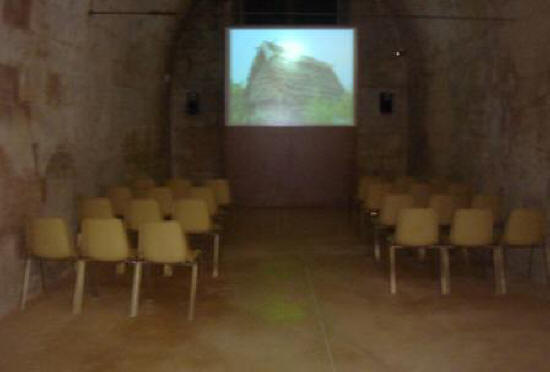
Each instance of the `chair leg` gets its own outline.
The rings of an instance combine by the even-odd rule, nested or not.
[[[121,263],[116,264],[116,274],[119,275],[124,275],[126,271],[126,264],[125,262],[121,262]]]
[[[549,284],[550,277],[549,279],[550,273],[550,263],[549,256],[550,258],[549,249],[550,249],[548,246],[544,245],[542,248],[543,250],[544,260],[545,274],[545,278],[546,284]]]
[[[461,251],[465,265],[468,267],[470,266],[470,256],[467,248],[465,247],[463,247],[462,249],[461,247]]]
[[[363,239],[365,234],[364,233],[365,216],[365,212],[361,207],[359,210],[359,235],[361,239]]]
[[[197,288],[198,265],[197,262],[193,262],[192,267],[191,279],[190,294],[189,304],[188,315],[188,320],[191,321],[194,319],[195,303]]]
[[[426,252],[427,254],[426,248],[419,248],[417,252],[417,257],[419,262],[425,262],[426,258]]]
[[[141,284],[142,274],[142,262],[136,262],[134,267],[134,271],[132,287],[131,300],[130,313],[130,317],[136,317],[138,313],[139,301],[139,293]]]
[[[374,256],[376,261],[379,262],[380,262],[381,258],[381,250],[379,236],[379,232],[377,228],[375,226],[374,229]]]
[[[76,315],[81,314],[82,308],[85,280],[86,262],[83,260],[77,260],[76,263],[76,278],[74,291],[73,298],[73,314]]]
[[[164,266],[163,264],[163,276],[166,277],[172,277],[173,275],[173,267],[170,265],[165,264]]]
[[[41,260],[40,259],[39,264],[41,280],[42,291],[45,293],[47,288],[46,285],[46,283],[45,266],[44,262]]]
[[[25,265],[23,283],[20,305],[20,309],[23,310],[25,309],[28,292],[29,283],[30,279],[30,275],[32,263],[32,260],[29,256],[26,260]]]
[[[494,273],[495,277],[495,290],[496,294],[506,294],[507,291],[506,286],[505,272],[504,268],[503,249],[501,246],[493,248]]]
[[[450,273],[449,252],[449,248],[441,248],[440,253],[440,257],[441,263],[440,261],[441,281],[441,291],[442,295],[448,295],[450,292]]]
[[[389,249],[390,272],[390,292],[392,295],[396,293],[396,249],[394,246],[390,246]]]
[[[218,233],[214,233],[213,250],[213,271],[212,276],[216,279],[219,275],[219,253],[220,237]]]

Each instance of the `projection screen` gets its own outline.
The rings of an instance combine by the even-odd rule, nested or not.
[[[227,42],[228,48],[226,90],[226,125],[231,126],[354,126],[355,36],[355,30],[351,28],[228,28],[227,33]]]

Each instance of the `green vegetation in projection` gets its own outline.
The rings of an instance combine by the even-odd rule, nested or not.
[[[353,122],[353,95],[348,92],[344,92],[338,100],[319,98],[310,99],[304,106],[304,118],[306,123],[315,123],[319,125],[348,125]]]
[[[230,82],[230,107],[229,111],[230,115],[230,123],[248,124],[249,120],[249,111],[246,96],[246,87],[241,84]]]
[[[246,84],[230,81],[229,91],[230,95],[229,118],[230,125],[301,125],[310,126],[315,125],[346,126],[353,125],[354,107],[353,91],[345,89],[330,64],[308,56],[302,56],[290,58],[284,48],[272,42],[263,42],[258,49],[256,56],[251,66]]]

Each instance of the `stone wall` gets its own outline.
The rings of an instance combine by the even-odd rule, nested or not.
[[[408,92],[407,59],[403,57],[396,57],[393,52],[403,49],[400,31],[395,21],[389,18],[368,17],[372,14],[387,14],[391,9],[382,2],[372,2],[353,0],[350,4],[350,25],[356,27],[357,37],[356,108],[357,142],[357,156],[358,174],[375,174],[393,176],[404,174],[407,166],[408,102]],[[379,108],[379,96],[382,91],[394,93],[393,114],[381,114]]]
[[[453,6],[437,1],[410,1],[402,9],[411,13],[450,16],[450,19],[420,19],[404,21],[407,34],[417,38],[407,40],[410,50],[417,51],[409,57],[410,71],[410,126],[424,137],[412,145],[411,155],[420,157],[411,171],[418,174],[443,176],[472,183],[477,190],[501,193],[503,197],[506,211],[519,206],[539,206],[550,212],[549,194],[550,136],[548,128],[550,116],[550,69],[548,65],[550,47],[548,43],[550,4],[544,1],[497,1],[485,2],[471,1],[455,2]],[[528,252],[510,253],[509,266],[522,274],[527,271]],[[538,255],[535,262],[536,278],[542,279],[542,256]]]
[[[0,314],[4,314],[15,306],[19,293],[22,276],[22,260],[24,249],[23,227],[28,218],[38,215],[61,215],[75,227],[75,201],[78,195],[95,195],[106,185],[122,182],[142,172],[159,177],[165,167],[160,161],[162,128],[166,123],[166,93],[165,72],[167,52],[171,46],[176,17],[156,17],[132,15],[88,15],[90,0],[0,0],[0,135]],[[92,3],[97,11],[117,11],[185,10],[185,2],[174,0],[155,2],[153,10],[148,0],[97,0]],[[47,269],[49,281],[56,279],[68,266],[50,264]],[[38,275],[33,277],[33,292],[38,293]]]
[[[193,178],[204,178],[224,175],[224,153],[223,130],[225,119],[225,27],[231,23],[231,1],[201,0],[196,2],[189,12],[179,31],[173,64],[171,102],[172,171],[174,175]],[[188,95],[196,93],[198,98],[198,112],[192,115],[187,111]]]

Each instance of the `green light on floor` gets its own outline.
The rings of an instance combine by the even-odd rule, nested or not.
[[[278,298],[273,298],[263,303],[259,309],[259,315],[267,321],[274,322],[296,322],[306,318],[306,312],[301,305]]]

